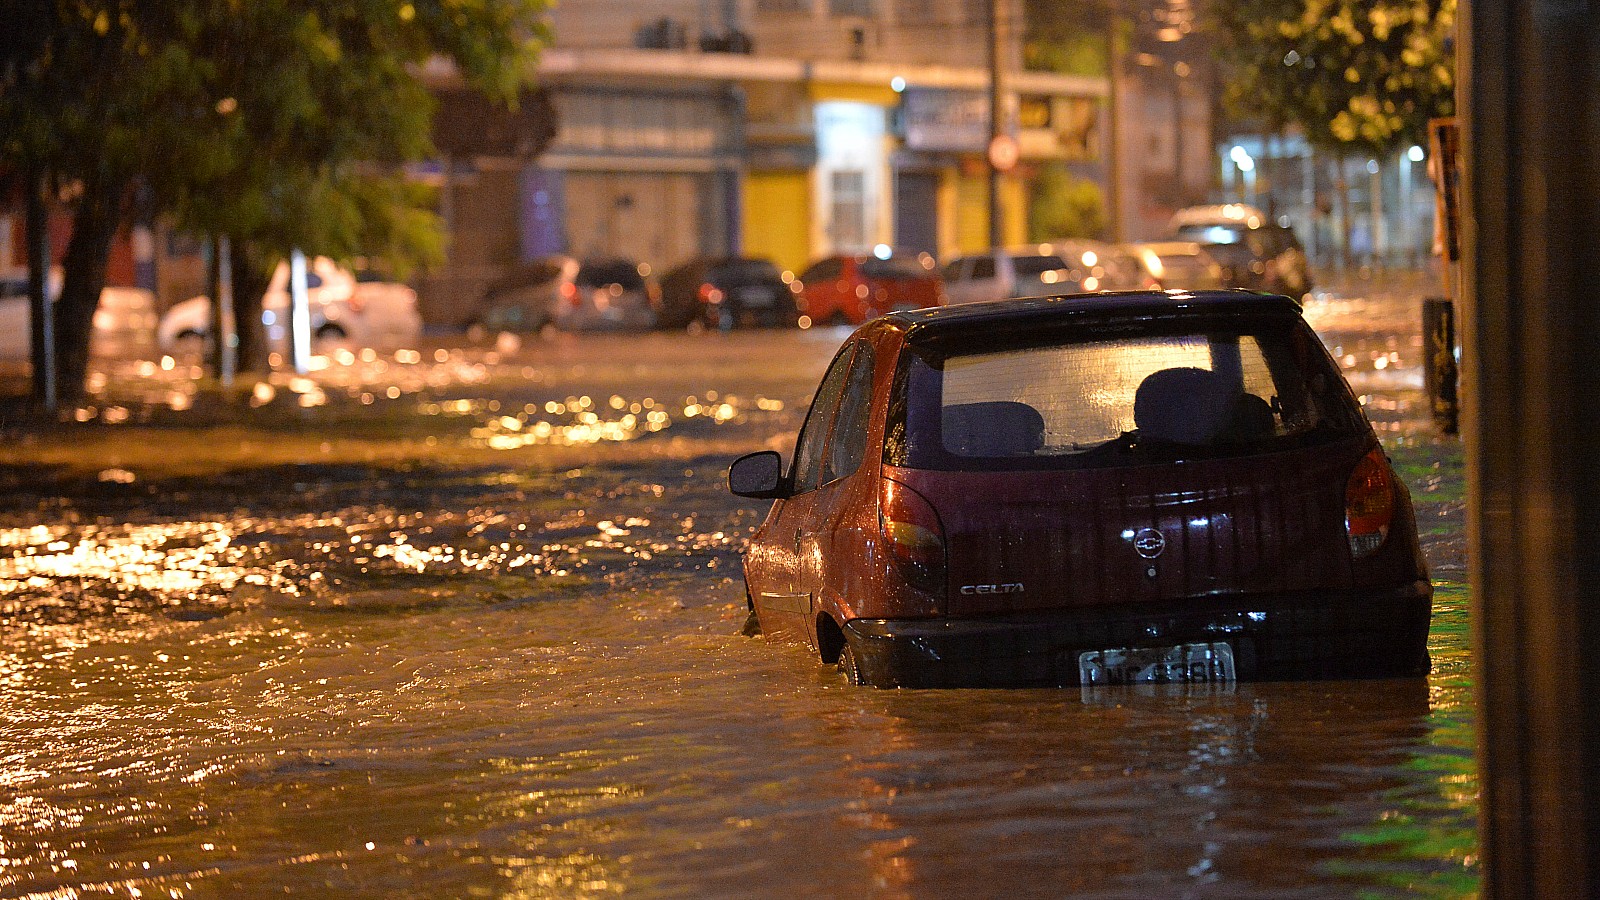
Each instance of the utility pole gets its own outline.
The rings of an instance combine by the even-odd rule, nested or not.
[[[53,416],[59,408],[55,343],[54,304],[49,287],[51,258],[48,212],[43,197],[44,179],[30,172],[26,181],[25,222],[29,276],[30,333],[33,389],[34,399],[46,414]]]
[[[1126,66],[1126,39],[1120,3],[1113,3],[1108,25],[1108,82],[1109,90],[1108,105],[1109,131],[1108,164],[1109,198],[1108,209],[1112,240],[1119,242],[1127,240],[1126,207],[1124,192],[1126,173],[1123,158],[1123,118],[1121,108],[1126,87],[1123,83]]]
[[[1001,192],[1002,168],[997,160],[1004,152],[1005,142],[1009,140],[1005,126],[1004,85],[1003,73],[1004,63],[1004,32],[1000,17],[1001,4],[1008,0],[988,0],[989,126],[989,141],[987,146],[988,166],[988,207],[989,243],[991,247],[999,247],[1004,243]]]
[[[1600,333],[1600,270],[1594,259],[1600,191],[1600,110],[1589,74],[1600,59],[1600,4],[1562,0],[1472,0],[1462,5],[1457,59],[1464,160],[1462,403],[1477,682],[1483,896],[1490,900],[1600,896],[1600,698],[1590,657],[1600,636],[1600,549],[1594,541],[1600,515],[1600,374],[1595,365],[1595,335]]]

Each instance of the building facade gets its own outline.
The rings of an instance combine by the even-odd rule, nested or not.
[[[553,143],[535,159],[478,158],[452,161],[443,206],[454,237],[451,263],[420,286],[426,318],[441,323],[462,322],[499,271],[551,252],[585,258],[626,257],[660,272],[697,255],[762,255],[795,272],[821,256],[881,249],[943,257],[988,245],[989,2],[979,0],[567,0],[550,11],[554,44],[542,53],[535,80],[552,98],[558,125]],[[1002,180],[1005,240],[1026,240],[1028,185],[1038,165],[1061,164],[1104,186],[1108,181],[1107,79],[1021,71],[1022,0],[997,0],[1004,77],[1003,130],[1017,139],[1021,160]]]

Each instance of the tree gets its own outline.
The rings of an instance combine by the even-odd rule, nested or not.
[[[1453,40],[1456,0],[1232,0],[1213,4],[1211,15],[1227,80],[1224,101],[1231,113],[1258,123],[1270,134],[1297,126],[1311,146],[1339,160],[1338,198],[1347,232],[1350,225],[1343,161],[1357,153],[1380,155],[1425,139],[1427,120],[1454,112]]]
[[[1297,125],[1312,145],[1343,156],[1356,152],[1382,153],[1423,138],[1428,118],[1451,113],[1454,100],[1453,36],[1456,0],[1236,0],[1213,5],[1212,14],[1228,81],[1224,100],[1235,114],[1260,121],[1269,128]]]
[[[443,241],[424,192],[401,176],[401,165],[427,153],[432,103],[419,73],[436,56],[452,62],[469,86],[503,102],[513,102],[543,37],[544,0],[171,0],[162,4],[125,0],[29,0],[28,40],[0,46],[0,147],[0,161],[34,173],[70,195],[74,224],[64,261],[64,286],[57,308],[61,396],[81,396],[87,366],[90,325],[101,289],[111,240],[126,214],[131,190],[142,183],[157,206],[183,226],[233,237],[240,324],[259,322],[259,296],[275,262],[296,245],[334,256],[386,253],[400,265],[437,258]]]
[[[1064,164],[1043,166],[1032,184],[1032,195],[1029,207],[1029,239],[1033,241],[1048,241],[1066,238],[1103,238],[1108,228],[1105,199],[1099,185],[1090,179],[1075,177]]]

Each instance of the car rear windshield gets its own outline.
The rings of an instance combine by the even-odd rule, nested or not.
[[[1030,256],[1017,256],[1013,258],[1014,269],[1017,277],[1030,277],[1039,275],[1044,272],[1071,268],[1060,255],[1032,255]]]
[[[582,265],[575,281],[579,286],[587,288],[599,287],[616,283],[626,290],[636,290],[644,288],[644,283],[636,265],[622,260],[613,261],[587,262]]]
[[[1180,227],[1176,234],[1176,239],[1201,243],[1223,245],[1241,243],[1247,229],[1243,225],[1231,224],[1194,224]]]
[[[885,457],[889,464],[931,469],[969,470],[1101,467],[1261,453],[1352,437],[1366,427],[1353,398],[1317,338],[1302,322],[1285,317],[1281,321],[1240,325],[1217,319],[1200,328],[1172,323],[1131,323],[1062,335],[1058,339],[991,340],[977,346],[910,348],[900,365]]]

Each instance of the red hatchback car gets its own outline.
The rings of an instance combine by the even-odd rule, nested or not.
[[[859,324],[888,312],[945,305],[944,283],[931,257],[833,256],[819,260],[798,276],[802,286],[799,303],[806,324]]]
[[[730,489],[739,496],[776,500],[751,542],[743,564],[752,612],[762,633],[802,640],[856,683],[886,686],[1070,685],[1418,675],[1426,672],[1432,589],[1418,543],[1410,498],[1341,374],[1292,299],[1221,291],[1103,294],[992,302],[889,315],[860,328],[846,341],[823,378],[787,469],[772,450],[740,457],[729,470]]]

